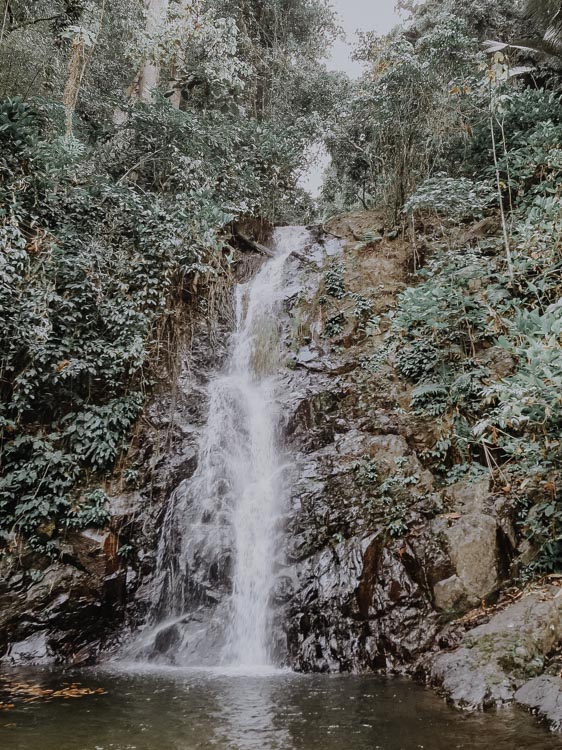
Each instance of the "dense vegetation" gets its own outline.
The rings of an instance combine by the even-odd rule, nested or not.
[[[273,221],[308,208],[311,201],[296,187],[306,147],[319,137],[319,112],[328,107],[335,90],[332,79],[316,61],[335,32],[333,15],[322,0],[274,0],[269,3],[191,0],[150,0],[145,9],[139,0],[44,0],[35,3],[0,1],[0,481],[0,534],[7,547],[16,550],[22,538],[29,547],[56,554],[63,529],[103,523],[107,512],[103,481],[123,454],[159,367],[173,351],[181,304],[207,304],[206,291],[229,271],[228,226],[237,217],[258,216]]]
[[[390,316],[386,348],[398,372],[414,384],[411,410],[432,425],[434,444],[424,460],[448,482],[492,471],[497,490],[515,503],[521,535],[525,540],[524,576],[562,569],[562,258],[561,235],[562,119],[560,67],[560,4],[556,2],[429,2],[409,5],[410,19],[385,39],[365,34],[356,53],[365,64],[365,72],[341,107],[339,118],[327,141],[333,159],[324,188],[324,201],[330,211],[357,205],[385,208],[390,220],[401,224],[411,240],[419,281],[401,295],[398,309]],[[365,365],[374,370],[380,365],[380,355]]]
[[[436,441],[424,459],[448,481],[492,470],[497,488],[516,502],[522,535],[528,539],[526,574],[560,569],[562,562],[562,252],[561,243],[562,108],[560,3],[499,0],[402,2],[408,19],[387,38],[364,33],[355,52],[366,70],[356,83],[326,71],[318,61],[337,32],[335,16],[323,0],[148,0],[44,0],[31,4],[17,0],[0,0],[0,536],[9,549],[20,543],[55,554],[63,529],[104,522],[107,513],[103,482],[126,451],[131,432],[159,370],[174,349],[180,306],[209,304],[206,292],[226,275],[232,257],[228,227],[243,215],[284,222],[310,216],[312,200],[297,187],[308,147],[324,138],[332,159],[319,208],[326,215],[353,207],[379,208],[410,237],[419,280],[401,296],[398,310],[387,321],[387,351],[398,372],[414,384],[411,409],[432,424]],[[379,327],[365,299],[354,300],[366,327]],[[326,281],[331,295],[343,294],[337,267]],[[379,355],[363,365],[368,370],[380,365]]]

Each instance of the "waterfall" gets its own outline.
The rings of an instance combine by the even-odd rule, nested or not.
[[[282,535],[283,499],[283,457],[278,434],[279,415],[275,401],[280,360],[280,317],[284,288],[285,264],[291,252],[302,247],[310,235],[301,227],[277,228],[274,237],[275,256],[264,263],[254,279],[236,287],[236,328],[232,336],[226,368],[211,378],[208,389],[208,418],[200,438],[197,470],[176,489],[169,501],[158,548],[152,621],[135,648],[135,658],[185,665],[213,664],[251,666],[272,664],[272,615],[270,605]]]

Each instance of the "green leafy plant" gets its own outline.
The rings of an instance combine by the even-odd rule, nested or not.
[[[334,263],[326,270],[324,277],[324,287],[327,294],[336,299],[341,299],[345,296],[346,292],[344,280],[345,268],[339,263]]]
[[[425,213],[435,214],[447,221],[459,222],[472,218],[480,218],[489,209],[497,203],[497,194],[494,186],[485,182],[476,183],[467,178],[452,178],[443,173],[424,180],[405,203],[404,210],[406,214]]]

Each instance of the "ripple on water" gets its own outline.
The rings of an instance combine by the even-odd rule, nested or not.
[[[452,711],[433,693],[407,681],[365,676],[306,676],[270,670],[208,669],[147,668],[137,664],[129,670],[113,664],[103,668],[68,672],[45,671],[27,672],[19,678],[54,687],[70,681],[92,688],[104,687],[108,694],[96,694],[76,700],[70,699],[17,705],[13,710],[0,714],[0,749],[7,750],[417,750],[549,750],[562,747],[562,740],[549,734],[524,713],[511,709],[488,715],[467,715]]]

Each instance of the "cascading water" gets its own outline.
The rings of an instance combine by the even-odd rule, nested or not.
[[[276,393],[280,346],[279,314],[283,295],[284,270],[287,257],[306,242],[308,234],[301,226],[276,229],[274,240],[275,256],[264,264],[254,279],[236,288],[236,325],[226,369],[210,381],[208,419],[201,437],[197,469],[192,478],[183,482],[170,499],[158,547],[155,599],[151,623],[133,649],[135,658],[179,664],[204,665],[214,664],[254,666],[271,664],[272,618],[270,604],[282,531],[283,495],[283,455],[279,444]]]

